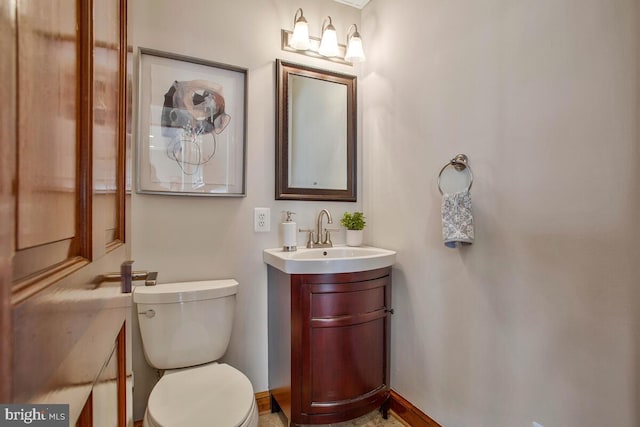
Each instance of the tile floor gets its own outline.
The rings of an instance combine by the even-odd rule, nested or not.
[[[387,420],[383,419],[379,411],[374,411],[364,416],[350,421],[327,425],[324,427],[351,427],[355,426],[374,427],[378,427],[382,426],[387,427],[404,427],[404,424],[390,414]],[[285,417],[280,413],[271,414],[261,415],[259,418],[259,427],[282,427],[287,426]]]

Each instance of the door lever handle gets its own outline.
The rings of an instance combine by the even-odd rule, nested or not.
[[[157,283],[157,277],[158,273],[153,271],[151,272],[146,273],[146,277],[144,277],[145,282],[145,286],[155,286]]]
[[[132,283],[133,279],[132,268],[133,260],[127,260],[122,263],[120,268],[121,284],[121,293],[131,293],[132,289]]]
[[[133,260],[123,261],[120,267],[120,273],[109,273],[104,275],[98,276],[97,280],[98,284],[104,282],[121,281],[121,289],[122,293],[131,293],[132,289],[132,281],[145,280],[145,286],[155,286],[157,283],[157,277],[158,273],[153,271],[152,272],[142,271],[133,271],[132,268]]]

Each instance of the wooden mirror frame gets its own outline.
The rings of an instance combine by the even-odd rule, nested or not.
[[[277,102],[276,115],[276,168],[275,172],[276,190],[275,199],[280,200],[357,201],[357,160],[356,156],[357,134],[357,128],[356,77],[277,60],[276,95]],[[288,106],[289,78],[290,74],[319,79],[325,81],[346,85],[347,89],[347,186],[346,190],[289,187],[289,122]]]

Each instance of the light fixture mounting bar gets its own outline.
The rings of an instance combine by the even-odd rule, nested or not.
[[[292,35],[292,31],[281,29],[281,49],[285,51],[292,52],[316,58],[318,58],[346,65],[353,66],[353,63],[344,59],[346,52],[346,46],[342,44],[338,44],[338,48],[339,52],[337,57],[327,57],[317,53],[320,45],[320,38],[311,36],[309,37],[311,45],[308,50],[297,50],[290,47],[289,42]]]

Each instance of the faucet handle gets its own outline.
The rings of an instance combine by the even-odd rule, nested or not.
[[[306,246],[308,248],[312,248],[313,246],[314,230],[312,229],[305,229],[299,228],[298,232],[307,232],[308,234],[308,238]]]
[[[333,245],[331,239],[331,232],[338,232],[342,229],[338,228],[325,228],[325,232],[324,239],[322,243],[324,244],[328,244],[332,247]]]

